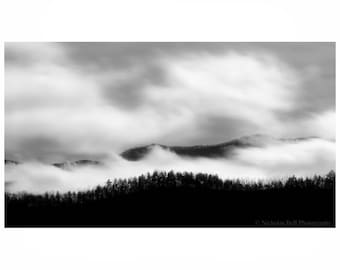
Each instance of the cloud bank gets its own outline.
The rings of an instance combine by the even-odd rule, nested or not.
[[[113,156],[107,159],[103,165],[99,166],[74,167],[69,170],[60,169],[51,165],[35,162],[30,162],[18,165],[6,165],[6,190],[12,192],[26,191],[36,193],[63,191],[74,191],[92,188],[98,185],[103,185],[107,179],[128,178],[155,171],[177,171],[181,172],[188,171],[196,173],[200,172],[219,175],[223,179],[235,179],[239,178],[248,181],[267,180],[280,180],[292,175],[305,177],[317,174],[323,175],[335,168],[335,143],[331,141],[316,139],[291,143],[281,143],[259,148],[249,148],[236,151],[233,159],[221,158],[217,159],[199,158],[184,158],[156,146],[144,159],[136,162],[124,160],[119,156]]]

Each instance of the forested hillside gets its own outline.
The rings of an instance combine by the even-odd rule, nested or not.
[[[216,175],[185,173],[177,173],[172,172],[157,172],[128,179],[107,180],[106,184],[87,191],[37,195],[25,193],[5,195],[6,213],[6,226],[10,227],[21,226],[214,226],[294,226],[321,227],[335,226],[335,173],[331,172],[325,176],[316,176],[304,179],[293,177],[287,179],[268,182],[253,182],[249,183],[239,180],[222,180]]]

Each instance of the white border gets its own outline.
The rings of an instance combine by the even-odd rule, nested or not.
[[[339,42],[339,8],[336,1],[290,0],[281,1],[273,0],[226,1],[218,0],[151,0],[97,1],[53,0],[11,0],[1,1],[0,14],[1,51],[4,41],[335,41]],[[83,269],[229,269],[336,269],[339,263],[338,254],[340,240],[338,229],[162,229],[3,229],[3,200],[0,200],[1,227],[0,232],[0,269]],[[0,114],[3,127],[4,115],[4,87],[1,83],[1,107]],[[1,82],[4,82],[4,68],[1,64]],[[0,162],[1,178],[4,179],[3,163]],[[5,150],[1,143],[1,154]],[[4,192],[2,183],[0,193]],[[2,128],[0,134],[4,137]],[[1,58],[3,64],[3,52]]]

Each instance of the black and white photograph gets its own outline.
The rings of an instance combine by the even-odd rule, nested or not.
[[[335,42],[5,42],[5,227],[335,227],[335,132]]]
[[[0,4],[0,101],[1,141],[0,184],[0,269],[9,270],[131,270],[227,270],[301,270],[340,269],[339,250],[340,237],[338,225],[339,209],[337,174],[340,164],[337,157],[340,136],[337,113],[339,102],[336,79],[339,75],[337,48],[339,42],[340,4],[334,0],[110,0],[30,0],[2,0]]]

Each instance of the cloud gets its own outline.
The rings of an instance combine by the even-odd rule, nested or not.
[[[335,110],[327,110],[317,113],[309,113],[306,117],[302,118],[297,118],[288,122],[285,122],[284,126],[286,130],[285,135],[287,137],[291,137],[297,134],[302,137],[311,135],[335,141],[336,129],[336,114]]]
[[[156,170],[163,171],[168,171],[172,170],[182,172],[186,171],[216,174],[223,179],[232,178],[241,178],[248,181],[255,181],[259,179],[266,181],[271,179],[279,180],[291,175],[302,176],[311,176],[315,174],[323,175],[335,168],[335,143],[330,141],[318,139],[292,143],[282,143],[269,145],[263,148],[255,148],[241,149],[236,151],[233,159],[222,158],[218,159],[198,158],[185,158],[156,146],[144,159],[136,162],[125,160],[115,155],[106,159],[103,166],[75,167],[71,170],[62,170],[51,165],[35,162],[30,162],[14,166],[8,164],[5,169],[6,183],[6,190],[12,192],[25,191],[39,193],[50,191],[57,191],[82,190],[95,187],[97,185],[103,185],[107,179],[114,179],[132,177]]]
[[[335,106],[335,43],[319,42],[308,43],[300,42],[248,42],[213,42],[209,43],[203,42],[155,42],[133,43],[120,42],[116,43],[64,43],[60,44],[65,50],[67,56],[78,69],[94,72],[107,72],[116,73],[122,71],[129,74],[133,73],[137,76],[130,76],[128,82],[122,81],[122,86],[127,90],[129,98],[124,98],[120,91],[112,91],[118,85],[115,80],[109,81],[106,93],[108,98],[117,106],[118,102],[122,106],[138,106],[143,96],[143,87],[152,84],[166,84],[169,80],[162,64],[162,59],[171,57],[181,59],[189,54],[197,55],[206,54],[213,56],[220,56],[232,51],[236,52],[242,55],[254,54],[274,56],[294,69],[304,83],[297,93],[300,97],[299,109],[292,112],[296,117],[297,113],[303,114],[306,110],[310,112],[323,110],[329,106]]]
[[[335,169],[335,142],[321,139],[311,139],[304,141],[298,141],[294,143],[284,143],[271,145],[263,148],[250,148],[237,150],[237,160],[244,164],[247,164],[251,167],[263,169],[264,176],[274,177],[278,175],[283,175],[287,176],[292,174],[300,176],[318,174],[324,174],[331,170]]]
[[[65,62],[65,54],[63,50],[57,45],[52,43],[34,43],[10,42],[6,42],[5,47],[5,61],[6,69],[11,66],[19,66],[25,69],[35,66],[44,64],[45,65],[51,65],[53,62],[53,65],[60,64],[61,62]]]
[[[308,44],[298,45],[234,43],[160,43],[125,44],[97,43],[7,43],[6,47],[5,100],[5,144],[6,158],[22,160],[40,160],[46,162],[58,162],[74,158],[85,158],[102,159],[136,145],[155,143],[186,145],[197,144],[211,144],[254,133],[265,133],[273,135],[294,137],[316,135],[328,138],[334,138],[335,106],[330,103],[334,95],[331,85],[333,81],[332,45]],[[308,109],[303,105],[306,81],[312,82],[315,77],[320,79],[325,89],[320,87],[311,94]],[[302,60],[294,52],[294,48],[303,55]]]
[[[213,56],[204,54],[191,56],[174,61],[167,61],[170,85],[163,87],[149,87],[147,93],[151,101],[151,106],[161,106],[164,112],[179,112],[196,117],[197,122],[208,116],[226,116],[240,120],[256,126],[258,131],[267,132],[268,126],[278,126],[276,115],[281,112],[293,110],[296,89],[299,85],[299,80],[289,68],[275,59],[264,55],[242,55],[232,52],[223,55]]]
[[[330,139],[335,141],[336,127],[336,112],[332,110],[327,110],[319,114],[315,114],[304,123],[303,123],[306,129],[310,134],[313,133],[317,136]]]

